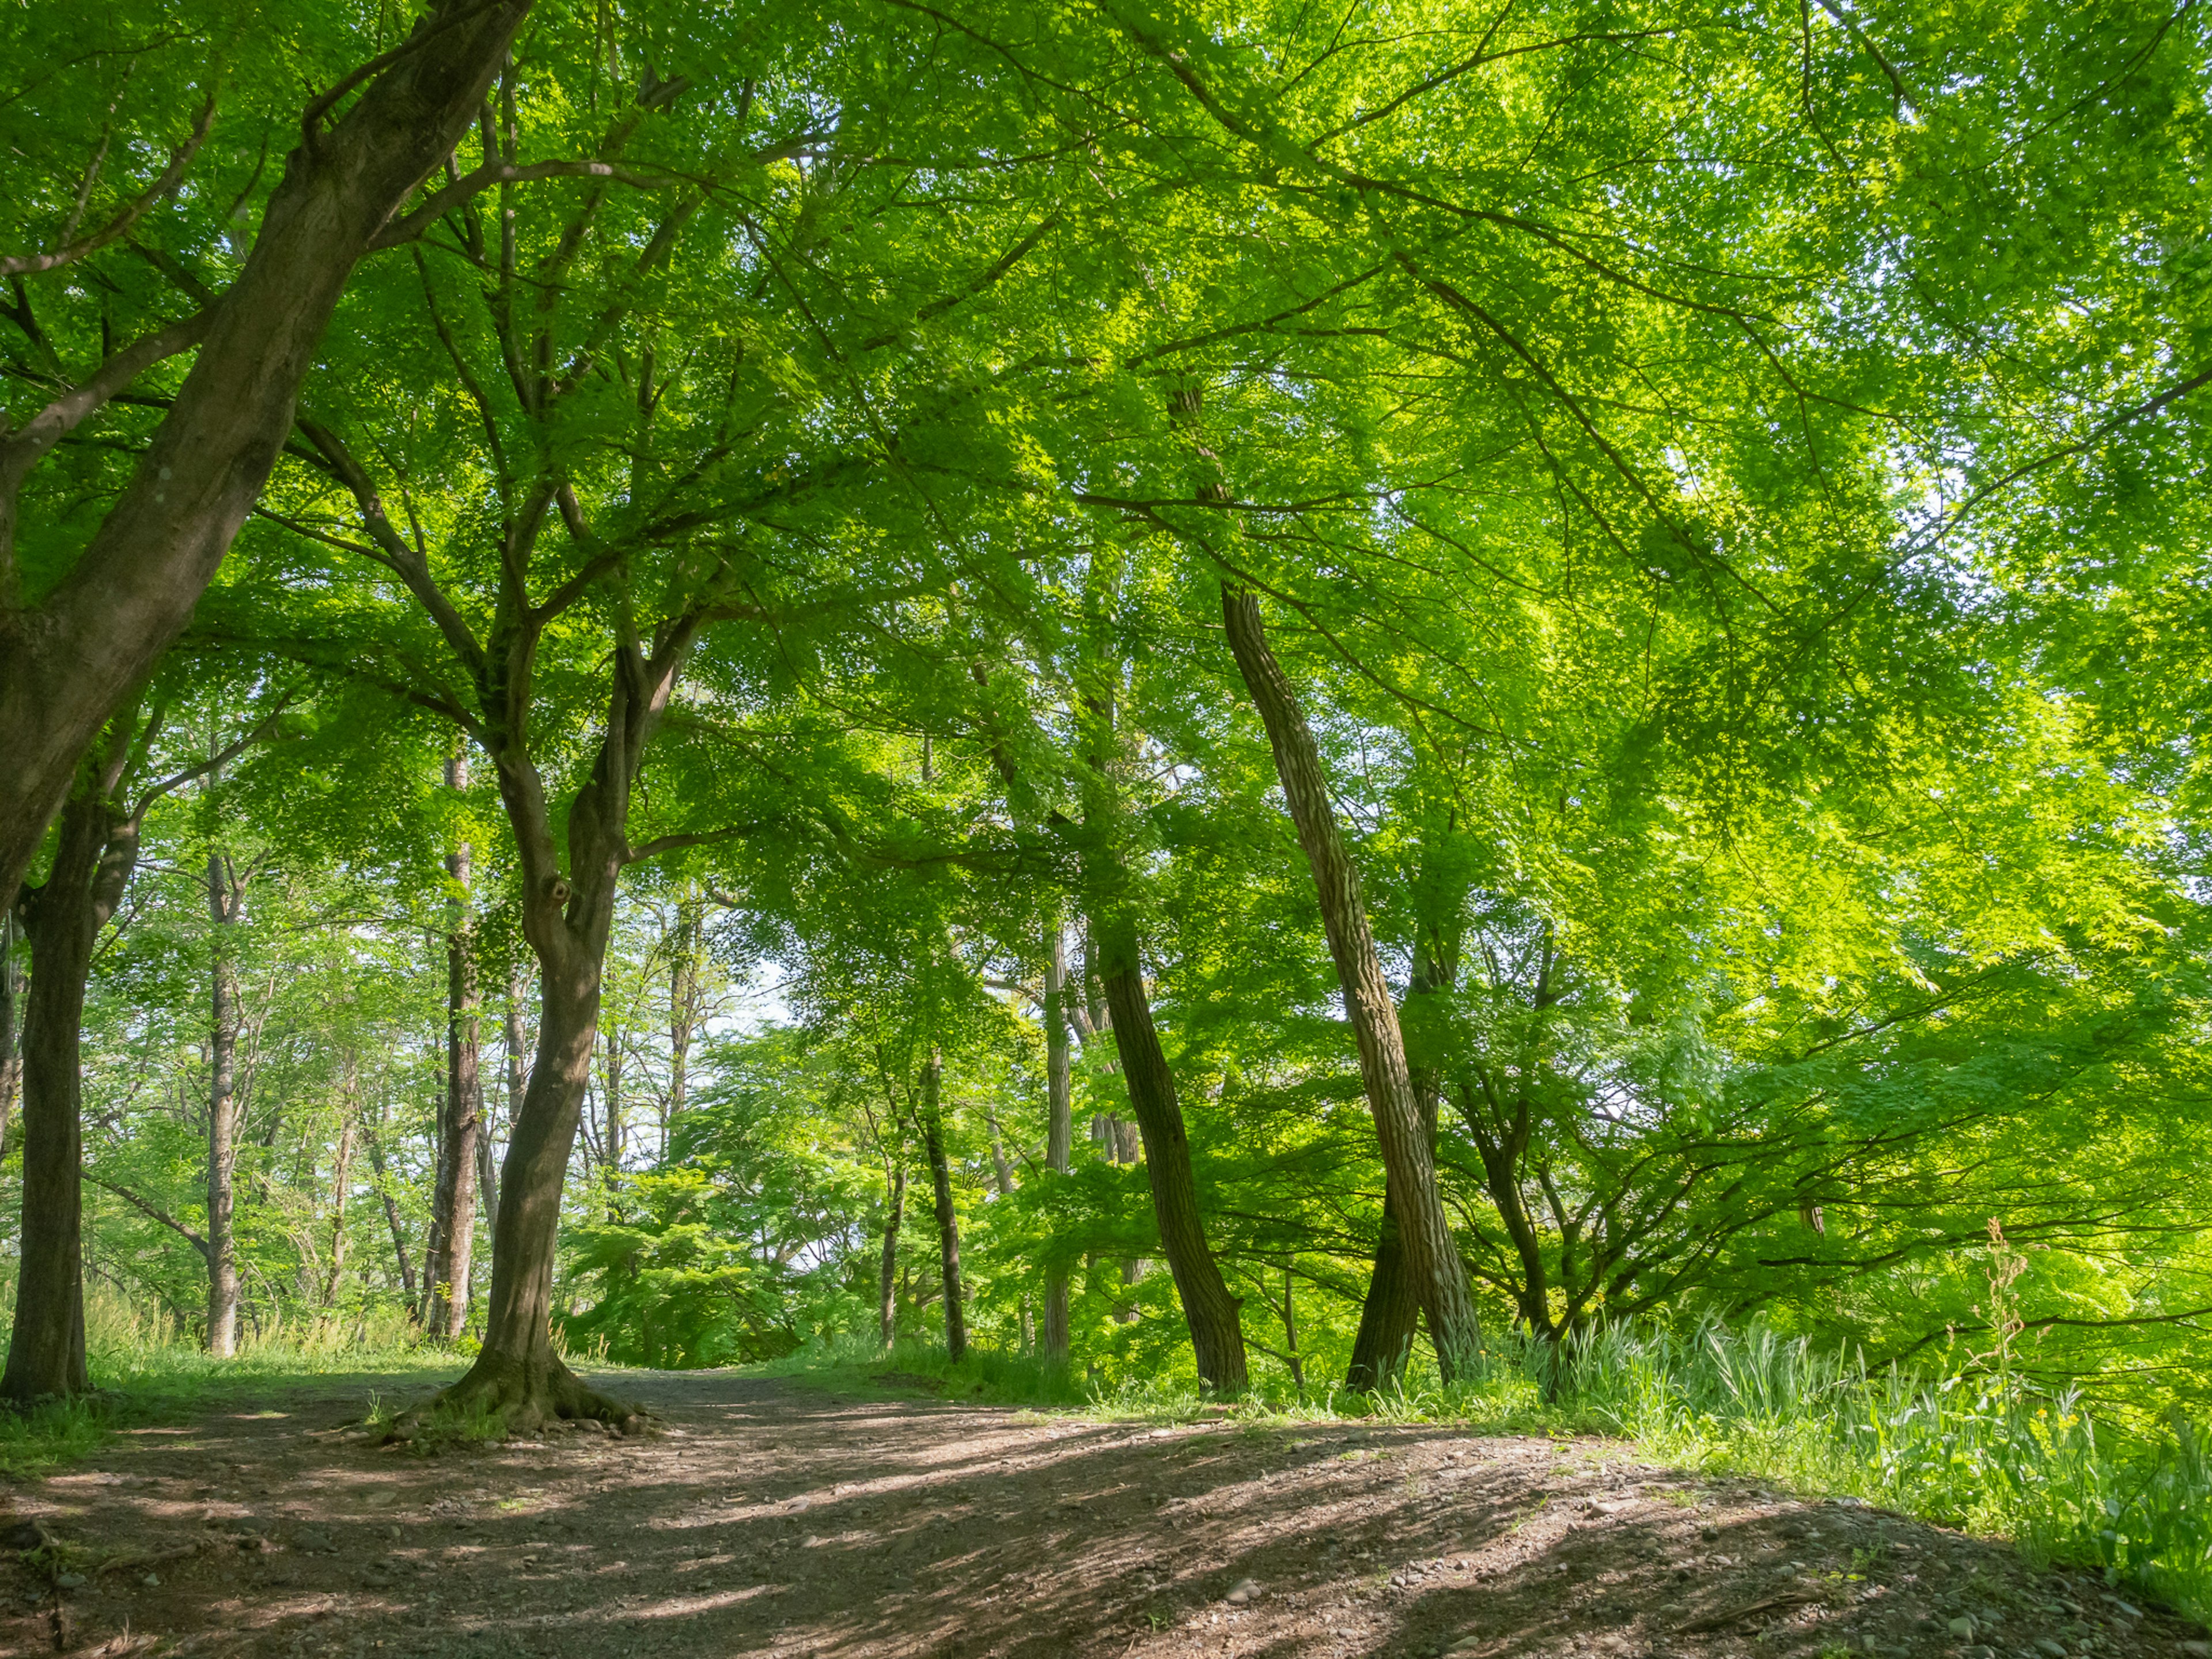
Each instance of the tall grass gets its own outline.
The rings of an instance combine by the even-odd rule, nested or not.
[[[0,1409],[0,1475],[15,1480],[33,1476],[94,1452],[119,1429],[179,1419],[226,1396],[299,1377],[357,1373],[420,1373],[424,1382],[462,1363],[453,1350],[426,1343],[396,1308],[362,1319],[296,1324],[244,1340],[235,1357],[214,1358],[163,1315],[139,1309],[104,1285],[88,1286],[85,1304],[88,1370],[95,1392],[82,1397],[40,1401],[27,1410]],[[0,1326],[0,1347],[4,1347],[7,1328]]]

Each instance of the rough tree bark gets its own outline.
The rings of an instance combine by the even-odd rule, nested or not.
[[[1206,1241],[1192,1173],[1188,1138],[1172,1073],[1161,1048],[1141,978],[1133,929],[1112,932],[1093,926],[1103,945],[1101,978],[1112,1018],[1112,1030],[1142,1139],[1148,1179],[1162,1245],[1190,1328],[1201,1384],[1218,1394],[1243,1394],[1249,1385],[1238,1299],[1230,1292]]]
[[[1066,1006],[1067,964],[1065,924],[1056,911],[1051,921],[1044,984],[1044,1011],[1047,1043],[1048,1118],[1047,1164],[1051,1171],[1066,1176],[1072,1169],[1072,1046]],[[1065,1367],[1070,1353],[1070,1273],[1065,1265],[1047,1268],[1041,1334],[1042,1355],[1047,1366]]]
[[[234,1229],[234,1179],[238,1112],[236,1092],[236,1050],[240,1025],[240,992],[233,932],[242,912],[245,887],[230,860],[218,851],[209,854],[206,883],[211,922],[210,1032],[210,1066],[208,1103],[208,1150],[206,1171],[208,1299],[206,1344],[210,1353],[228,1358],[236,1351],[239,1290]]]
[[[1223,585],[1223,613],[1233,655],[1267,729],[1293,823],[1314,875],[1326,933],[1358,1044],[1363,1076],[1377,1133],[1406,1269],[1427,1320],[1443,1376],[1450,1381],[1480,1348],[1476,1305],[1437,1189],[1433,1154],[1407,1066],[1397,1014],[1376,954],[1356,872],[1335,817],[1314,738],[1291,684],[1267,644],[1257,598],[1250,590]]]
[[[15,1312],[0,1396],[21,1406],[41,1396],[80,1393],[88,1386],[83,1342],[81,1228],[81,1027],[92,951],[97,936],[119,899],[137,854],[137,826],[111,805],[127,744],[118,744],[91,763],[64,809],[47,878],[21,902],[33,966],[23,1026],[23,1216]]]
[[[480,997],[471,897],[471,848],[461,842],[446,861],[453,891],[448,935],[447,1079],[432,1223],[432,1249],[426,1267],[428,1304],[425,1323],[429,1334],[451,1339],[462,1334],[470,1308],[471,1266],[477,1206],[477,1170],[482,1099],[479,1057]],[[466,755],[458,751],[447,763],[447,787],[465,792],[468,782]]]
[[[964,1356],[967,1344],[957,1224],[941,1117],[941,1056],[933,1048],[922,1070],[919,1115],[933,1180],[934,1214],[938,1230],[945,1305],[944,1315],[949,1358],[957,1364]]]
[[[671,1064],[667,1118],[663,1135],[688,1106],[689,1057],[700,1019],[700,963],[702,918],[701,904],[688,883],[678,903],[670,965],[670,1025]]]
[[[181,630],[266,480],[293,428],[295,398],[349,275],[412,191],[451,154],[471,120],[532,0],[441,0],[404,45],[371,64],[366,87],[326,131],[322,124],[347,81],[308,107],[301,147],[291,153],[239,276],[210,312],[128,346],[0,446],[0,910],[10,908],[46,829],[102,725]],[[24,605],[15,573],[13,527],[23,480],[65,433],[151,365],[198,343],[197,358],[124,489],[66,576],[34,605]]]
[[[1388,1388],[1401,1378],[1417,1334],[1421,1305],[1416,1285],[1407,1270],[1397,1215],[1386,1185],[1384,1204],[1370,1279],[1346,1376],[1346,1389],[1363,1393]],[[1418,951],[1407,1000],[1449,988],[1456,978],[1456,946],[1446,947],[1432,937],[1425,937]],[[1433,1159],[1442,1080],[1436,1066],[1409,1063],[1409,1075],[1420,1112],[1423,1134]]]

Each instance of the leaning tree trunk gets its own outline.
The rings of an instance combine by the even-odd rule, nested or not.
[[[165,410],[126,486],[69,573],[36,604],[0,615],[0,911],[11,907],[49,823],[65,800],[76,765],[114,709],[180,631],[261,490],[292,429],[296,395],[349,274],[416,185],[445,161],[475,118],[531,0],[444,0],[326,129],[325,109],[312,109],[312,132],[287,158],[242,269],[210,315],[191,368]],[[14,434],[0,481],[10,496],[80,410],[53,404],[61,416]],[[0,533],[0,589],[12,588],[14,550]]]
[[[111,822],[100,795],[85,789],[73,797],[64,810],[52,866],[45,884],[27,895],[22,906],[33,963],[23,1026],[23,1182],[21,1237],[15,1312],[0,1396],[22,1406],[41,1396],[80,1393],[88,1385],[82,1342],[81,1224],[81,1030],[91,954],[103,916],[95,885]]]
[[[1055,913],[1052,925],[1044,986],[1048,1118],[1047,1144],[1048,1168],[1063,1176],[1072,1169],[1072,1048],[1066,1007],[1067,965],[1064,924]],[[1048,1367],[1066,1367],[1070,1358],[1070,1272],[1065,1264],[1047,1267],[1041,1334],[1042,1358]]]
[[[1357,875],[1333,809],[1315,742],[1292,688],[1268,646],[1256,596],[1223,586],[1223,613],[1232,652],[1268,734],[1291,815],[1314,876],[1327,936],[1358,1048],[1362,1073],[1376,1128],[1404,1259],[1437,1349],[1440,1370],[1447,1382],[1458,1376],[1480,1350],[1479,1316],[1437,1188],[1433,1153],[1408,1068],[1397,1016],[1373,941]]]
[[[880,1261],[878,1306],[880,1341],[885,1350],[892,1346],[896,1333],[896,1294],[898,1242],[902,1224],[908,1177],[902,1146],[893,1154]]]
[[[1387,1186],[1370,1280],[1346,1376],[1347,1389],[1369,1392],[1388,1388],[1401,1377],[1417,1334],[1421,1304],[1402,1249],[1398,1216]],[[1425,941],[1417,953],[1408,1000],[1450,988],[1456,977],[1456,944],[1440,951]],[[1442,1085],[1441,1074],[1434,1065],[1409,1063],[1409,1075],[1421,1115],[1424,1137],[1433,1158]]]
[[[461,1334],[469,1313],[471,1256],[476,1216],[477,1154],[482,1101],[479,1052],[480,996],[471,901],[471,848],[463,842],[446,861],[453,891],[452,917],[447,940],[448,1009],[447,1081],[432,1225],[433,1247],[426,1268],[428,1305],[425,1328],[432,1334],[453,1339]],[[468,783],[465,756],[458,753],[447,762],[447,787],[464,791]]]
[[[232,935],[244,896],[222,854],[210,854],[207,877],[210,908],[213,924],[210,1039],[210,1058],[208,1119],[206,1264],[209,1278],[206,1343],[210,1353],[226,1358],[236,1353],[239,1291],[234,1229],[234,1176],[237,1130],[236,1050],[240,1023],[238,977]]]
[[[933,1181],[934,1214],[938,1229],[945,1308],[944,1316],[949,1358],[956,1364],[964,1358],[967,1344],[957,1224],[940,1112],[941,1057],[933,1049],[922,1072],[920,1115]]]
[[[1171,1072],[1160,1046],[1137,963],[1133,933],[1109,949],[1100,975],[1111,1014],[1111,1028],[1140,1135],[1158,1232],[1192,1335],[1200,1382],[1217,1394],[1243,1394],[1249,1386],[1238,1300],[1229,1291],[1206,1238],[1193,1176],[1188,1137]]]

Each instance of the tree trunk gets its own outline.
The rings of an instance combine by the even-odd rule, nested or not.
[[[22,1406],[41,1396],[80,1393],[88,1385],[82,1344],[81,1212],[81,1029],[92,950],[105,915],[96,885],[111,824],[102,791],[82,787],[64,808],[50,874],[22,904],[33,965],[23,1025],[23,1178],[21,1237],[15,1312],[0,1396]]]
[[[416,1279],[405,1231],[392,1192],[380,1139],[366,1118],[362,1119],[362,1129],[364,1148],[368,1157],[380,1205],[387,1221],[404,1297],[412,1318],[416,1303]],[[379,1126],[383,1121],[383,1106],[379,1101]]]
[[[664,1125],[663,1144],[665,1150],[666,1130],[688,1106],[688,1062],[700,1015],[699,958],[702,926],[699,902],[688,885],[678,905],[674,945],[672,951],[670,991],[670,1030],[671,1062],[667,1126]]]
[[[447,0],[422,25],[421,46],[396,55],[330,126],[289,155],[241,270],[207,321],[196,358],[123,491],[69,573],[36,605],[23,607],[15,577],[12,538],[0,533],[0,911],[8,909],[83,756],[130,688],[141,682],[183,627],[259,493],[292,429],[296,393],[350,271],[412,190],[452,154],[472,120],[531,0],[499,0],[482,7]],[[44,448],[23,449],[20,434],[0,481],[10,520],[15,492]]]
[[[623,1070],[619,1042],[615,1032],[603,1033],[603,1097],[605,1107],[604,1162],[611,1177],[620,1171],[623,1146],[623,1131],[622,1092]]]
[[[1056,912],[1052,920],[1044,990],[1048,1067],[1048,1168],[1063,1176],[1071,1171],[1073,1136],[1072,1049],[1066,1006],[1067,964],[1064,922]],[[1048,1367],[1066,1367],[1070,1357],[1070,1273],[1065,1265],[1047,1267],[1041,1334],[1042,1358]]]
[[[228,1358],[236,1352],[239,1291],[233,1221],[237,1127],[236,1048],[240,1021],[238,978],[232,934],[242,907],[243,888],[223,854],[211,852],[208,860],[207,888],[211,921],[210,1074],[208,1101],[207,1227],[209,1287],[206,1341],[210,1353]]]
[[[438,1187],[434,1198],[433,1255],[426,1268],[428,1302],[425,1327],[433,1334],[452,1339],[462,1334],[470,1309],[471,1263],[476,1215],[477,1152],[482,1099],[479,1058],[480,999],[471,893],[471,848],[464,842],[447,860],[447,874],[453,886],[452,921],[448,937],[448,1018],[446,1097],[440,1145]],[[458,753],[447,761],[447,787],[465,791],[468,782],[465,755]]]
[[[328,1267],[321,1299],[322,1306],[327,1310],[335,1309],[337,1290],[345,1265],[347,1243],[346,1213],[351,1173],[351,1163],[357,1131],[357,1107],[354,1098],[354,1083],[349,1077],[343,1103],[341,1129],[333,1171],[331,1224]]]
[[[1384,1202],[1370,1280],[1346,1377],[1347,1389],[1369,1393],[1388,1388],[1401,1378],[1418,1332],[1421,1304],[1416,1286],[1407,1269],[1397,1213],[1386,1182]],[[1456,942],[1447,950],[1433,948],[1425,939],[1417,954],[1408,999],[1450,988],[1456,976]],[[1433,1158],[1442,1081],[1434,1065],[1409,1065],[1409,1075],[1421,1115],[1425,1140]]]
[[[1111,1014],[1111,1029],[1142,1139],[1146,1170],[1162,1244],[1191,1331],[1200,1383],[1216,1394],[1242,1395],[1249,1386],[1238,1301],[1229,1291],[1206,1242],[1193,1177],[1187,1133],[1172,1074],[1159,1043],[1138,967],[1133,934],[1111,941],[1096,921],[1093,933],[1109,945],[1100,976]]]
[[[527,1428],[549,1417],[622,1420],[630,1410],[584,1385],[556,1354],[551,1340],[552,1285],[562,1189],[589,1084],[601,991],[601,957],[580,948],[552,963],[540,959],[540,1018],[538,1043],[521,1108],[511,1125],[494,1229],[493,1271],[482,1348],[469,1372],[441,1396],[451,1401],[480,1400],[505,1415],[511,1428]]]
[[[1267,642],[1257,598],[1249,591],[1222,587],[1223,611],[1232,653],[1267,728],[1293,823],[1313,872],[1326,932],[1359,1052],[1362,1073],[1376,1128],[1407,1271],[1425,1315],[1444,1380],[1455,1379],[1480,1350],[1480,1336],[1474,1297],[1437,1190],[1432,1148],[1423,1127],[1395,1006],[1377,957],[1357,878],[1330,800],[1316,743],[1291,686]]]
[[[21,1051],[18,1036],[19,1012],[22,1001],[23,985],[16,946],[19,929],[14,908],[0,909],[0,1160],[4,1158],[20,1094],[21,1077]]]
[[[903,1211],[908,1178],[902,1146],[894,1154],[881,1254],[879,1287],[879,1329],[882,1346],[887,1350],[892,1346],[896,1333],[896,1278],[897,1267],[897,1246],[903,1219]]]
[[[939,1239],[947,1350],[951,1360],[957,1364],[964,1356],[967,1346],[957,1224],[940,1112],[941,1058],[933,1048],[922,1072],[920,1114],[933,1180],[934,1210]]]

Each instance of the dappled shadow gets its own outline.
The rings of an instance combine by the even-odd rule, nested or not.
[[[2035,1580],[2008,1551],[1863,1509],[1780,1502],[1748,1483],[1706,1482],[1634,1465],[1609,1443],[1473,1439],[1439,1426],[1156,1427],[1040,1418],[934,1401],[854,1401],[773,1382],[698,1373],[623,1376],[623,1389],[660,1414],[668,1431],[637,1441],[577,1430],[532,1443],[424,1456],[330,1433],[362,1405],[358,1386],[291,1391],[271,1409],[218,1411],[185,1434],[149,1432],[25,1497],[62,1537],[93,1548],[75,1560],[87,1582],[62,1593],[80,1642],[158,1633],[174,1653],[490,1656],[895,1655],[1425,1655],[1759,1654],[1790,1659],[1846,1648],[1897,1655],[1958,1655],[1952,1618],[1975,1620],[1970,1644],[2051,1659],[2036,1638],[2070,1653],[2093,1634],[2100,1656],[2162,1655],[2186,1632],[2172,1621],[2130,1620],[2082,1586]],[[1,1652],[52,1652],[52,1596],[21,1569]]]

